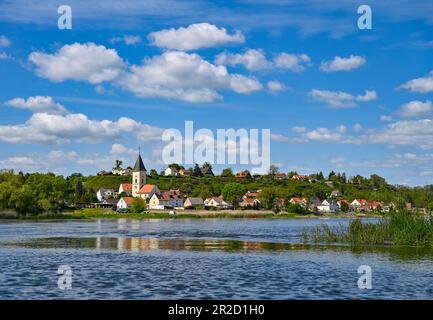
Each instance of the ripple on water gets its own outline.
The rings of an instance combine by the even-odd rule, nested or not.
[[[307,221],[266,220],[229,220],[205,222],[204,221],[165,221],[147,222],[110,221],[106,222],[18,223],[0,224],[0,258],[2,262],[0,288],[0,299],[71,299],[308,299],[357,299],[384,298],[407,299],[431,299],[433,291],[433,260],[428,253],[410,248],[353,248],[346,246],[305,245],[296,241],[299,230],[318,223]],[[357,286],[357,267],[362,264],[371,265],[373,272],[373,290],[359,290]],[[62,263],[71,266],[73,273],[72,289],[64,291],[57,288],[57,269]],[[330,220],[330,224],[342,222]]]

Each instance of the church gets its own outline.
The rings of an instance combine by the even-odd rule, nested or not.
[[[139,197],[146,200],[148,200],[155,194],[160,192],[156,185],[146,184],[147,171],[142,160],[140,152],[139,151],[138,157],[133,168],[132,177],[132,197]]]

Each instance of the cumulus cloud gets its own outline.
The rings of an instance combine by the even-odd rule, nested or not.
[[[103,169],[108,170],[112,167],[116,160],[122,160],[125,166],[132,165],[137,155],[137,151],[120,144],[113,144],[109,153],[104,154],[98,153],[87,153],[72,151],[52,150],[47,153],[35,152],[11,156],[0,160],[0,168],[11,169],[18,171],[31,172],[54,172],[58,174],[70,174],[73,170],[77,170],[81,172],[85,172],[87,167],[91,167],[90,172],[94,173],[96,169]],[[150,160],[143,157],[143,161],[148,164],[160,163],[155,159]]]
[[[396,146],[401,146],[418,147],[426,149],[433,148],[433,119],[421,119],[419,120],[412,120],[400,121],[387,125],[385,128],[377,130],[371,130],[364,138],[365,142],[386,144]]]
[[[361,130],[353,130],[352,134],[347,133],[347,127],[343,125],[332,129],[322,127],[309,130],[303,127],[294,127],[293,132],[297,133],[295,137],[290,137],[282,135],[276,135],[271,138],[277,141],[293,143],[297,142],[300,143],[313,141],[333,143],[368,144],[382,144],[394,147],[395,146],[414,147],[424,149],[433,149],[433,119],[421,119],[419,120],[411,120],[399,121],[391,123],[382,128],[369,129],[359,128]]]
[[[326,103],[333,108],[353,108],[357,106],[357,102],[366,102],[374,100],[378,97],[375,91],[366,90],[364,95],[359,95],[355,96],[351,94],[341,91],[333,91],[313,89],[309,94],[314,100],[318,101],[322,101]]]
[[[133,65],[128,72],[116,81],[117,85],[125,89],[134,93],[139,97],[176,99],[191,102],[210,102],[223,99],[217,90],[231,90],[237,93],[244,94],[248,94],[262,89],[262,85],[254,78],[248,77],[238,74],[230,74],[224,66],[216,66],[202,59],[199,55],[176,51],[168,51],[161,55],[150,58],[144,60],[142,66]]]
[[[57,102],[55,102],[53,98],[49,96],[34,96],[32,97],[28,97],[26,100],[22,98],[16,98],[6,101],[5,105],[17,108],[25,109],[35,113],[41,112],[45,113],[56,114],[62,114],[67,112],[67,110],[64,106]]]
[[[297,72],[301,72],[305,70],[306,66],[308,66],[311,60],[306,54],[298,54],[280,53],[272,60],[268,60],[262,50],[258,49],[249,49],[244,52],[235,54],[225,51],[216,56],[215,63],[219,65],[231,65],[229,66],[243,65],[248,71],[255,71],[275,68]]]
[[[424,102],[417,100],[415,100],[401,106],[398,112],[399,115],[403,117],[416,117],[423,116],[427,115],[431,113],[433,109],[433,105],[431,101],[428,100]]]
[[[310,58],[308,55],[304,54],[296,54],[280,53],[279,55],[274,58],[274,64],[276,68],[284,69],[289,70],[295,72],[300,72],[304,71],[306,66],[310,62]]]
[[[19,171],[29,172],[33,171],[44,172],[63,172],[67,169],[65,166],[66,163],[75,162],[79,157],[78,153],[73,151],[68,152],[57,150],[53,150],[46,153],[39,153],[35,152],[23,155],[16,155],[0,160],[0,167],[7,169],[11,169]]]
[[[254,71],[265,69],[271,67],[272,63],[268,61],[264,54],[262,50],[256,49],[247,49],[244,53],[240,54],[241,53],[234,54],[226,51],[221,53],[216,56],[215,61],[216,65],[228,65],[233,66],[240,65],[244,65],[247,70]]]
[[[45,113],[36,113],[28,120],[22,124],[0,126],[0,141],[11,143],[26,143],[61,144],[73,141],[79,142],[98,143],[104,141],[111,141],[121,139],[123,134],[128,133],[135,134],[139,140],[146,141],[160,139],[162,133],[162,129],[138,122],[130,118],[122,117],[116,121],[106,120],[92,120],[83,114],[77,114],[57,115]]]
[[[6,36],[2,35],[0,37],[0,47],[7,47],[11,45],[11,42]]]
[[[127,45],[135,45],[141,42],[142,40],[142,38],[138,35],[124,35],[121,37],[115,37],[110,39],[109,41],[114,44],[118,43],[119,42],[123,42]]]
[[[281,82],[274,80],[267,82],[267,86],[268,90],[272,93],[276,93],[281,91],[285,91],[287,88],[285,84]]]
[[[426,93],[433,92],[433,71],[431,71],[428,76],[414,79],[407,82],[400,86],[399,88],[403,88],[408,90],[412,92],[422,93]]]
[[[125,67],[125,63],[118,55],[115,49],[108,49],[104,46],[91,43],[82,44],[78,43],[69,45],[65,45],[53,54],[48,54],[40,52],[32,52],[29,56],[29,61],[33,63],[36,67],[36,72],[38,76],[42,77],[54,82],[61,82],[67,80],[87,81],[92,84],[97,84],[115,79]]]
[[[152,44],[159,47],[169,49],[188,51],[197,49],[213,47],[231,43],[244,43],[245,39],[241,32],[237,31],[233,34],[229,34],[225,28],[219,28],[214,25],[207,23],[200,23],[196,24],[192,24],[187,27],[181,27],[177,29],[173,28],[150,33],[148,37],[151,43]]]
[[[321,63],[320,70],[327,72],[348,71],[359,68],[360,67],[366,63],[366,58],[361,56],[350,55],[349,57],[345,58],[338,56],[336,56],[333,60],[329,61],[324,61]]]

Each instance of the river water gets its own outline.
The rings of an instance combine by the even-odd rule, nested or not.
[[[357,248],[343,245],[303,244],[299,235],[301,231],[325,223],[332,226],[347,225],[349,219],[183,219],[157,220],[106,219],[90,221],[73,220],[32,222],[26,221],[0,221],[0,299],[354,299],[433,299],[433,254],[412,248],[369,247]],[[372,271],[372,289],[358,289],[358,268],[362,265],[368,265]],[[71,286],[65,288],[62,276],[57,274],[60,265],[71,269]]]

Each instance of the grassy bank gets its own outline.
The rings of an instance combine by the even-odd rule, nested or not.
[[[200,211],[196,210],[186,211],[178,211],[175,217],[169,215],[168,211],[153,211],[141,213],[132,213],[122,214],[114,211],[97,209],[81,209],[68,214],[72,217],[83,218],[115,218],[144,219],[168,219],[168,218],[185,219],[220,218],[292,218],[299,217],[298,215],[286,213],[275,214],[271,212],[261,211],[255,211],[251,212],[245,211]]]
[[[326,225],[322,225],[309,231],[305,230],[300,234],[305,242],[328,243],[346,243],[354,245],[403,245],[414,246],[433,247],[433,219],[404,212],[392,214],[388,217],[382,218],[377,223],[371,222],[364,222],[359,219],[354,220],[350,222],[348,227],[339,226],[337,227],[331,227]]]
[[[95,209],[87,208],[78,210],[68,211],[60,213],[46,213],[35,215],[18,215],[16,214],[0,215],[0,219],[38,220],[75,219],[118,219],[122,218],[135,219],[167,219],[171,218],[182,219],[207,219],[211,218],[220,219],[230,218],[245,219],[281,219],[285,218],[302,219],[309,218],[313,219],[322,218],[341,218],[354,217],[351,215],[343,215],[345,214],[332,215],[300,214],[283,212],[276,214],[270,211],[252,210],[231,210],[219,211],[197,210],[179,210],[175,217],[169,215],[169,211],[153,211],[141,213],[131,213],[123,214],[115,211],[104,209]],[[366,217],[378,217],[371,215],[362,215]]]

